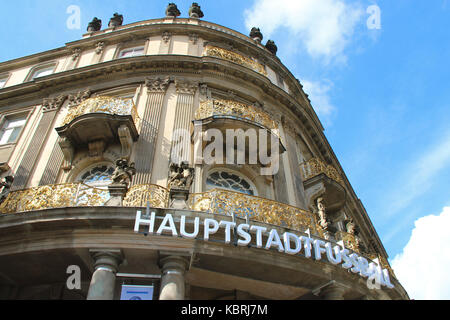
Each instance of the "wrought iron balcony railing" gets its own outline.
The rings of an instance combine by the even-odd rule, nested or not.
[[[96,206],[102,206],[110,197],[108,190],[95,188],[89,186],[81,183],[65,183],[67,184],[47,185],[27,189],[14,191],[10,192],[5,200],[0,206],[0,213],[7,214],[54,208],[73,207]]]
[[[123,202],[123,205],[127,207],[146,207],[148,202],[151,207],[160,208],[164,208],[168,207],[169,197],[169,190],[165,188],[158,185],[144,184],[133,186],[129,189]]]
[[[209,56],[218,58],[226,60],[233,62],[257,72],[267,77],[267,72],[264,67],[264,66],[248,57],[242,55],[235,52],[231,51],[221,48],[213,46],[207,46],[204,52],[203,56]]]
[[[132,99],[125,99],[112,97],[101,96],[87,99],[78,105],[71,108],[69,110],[61,125],[62,126],[66,125],[76,118],[86,114],[95,113],[103,113],[113,115],[130,115],[135,123],[138,121],[138,117],[137,110],[134,104]]]
[[[302,231],[310,230],[311,234],[319,234],[315,217],[312,213],[292,206],[267,199],[236,192],[217,189],[207,192],[195,194],[190,194],[189,203],[192,210],[207,212],[215,214],[231,215],[234,214],[238,217],[245,218],[261,222],[290,228],[295,230]]]
[[[333,166],[326,163],[317,158],[313,158],[309,160],[300,164],[300,169],[303,179],[307,180],[316,176],[320,174],[325,174],[326,176],[344,186],[344,182],[341,176],[337,170]]]
[[[14,191],[10,192],[5,200],[0,206],[0,213],[6,214],[56,208],[75,207],[102,206],[111,198],[108,189],[101,189],[92,187],[82,183],[65,183],[67,184],[47,185],[27,189]],[[145,207],[148,201],[152,207],[156,207],[163,208],[167,207],[168,201],[169,191],[161,186],[155,185],[136,185],[129,189],[123,202],[123,206],[130,207]]]

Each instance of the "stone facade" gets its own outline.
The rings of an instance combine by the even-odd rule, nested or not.
[[[321,125],[301,85],[276,56],[277,48],[272,40],[264,47],[259,29],[254,28],[250,37],[216,24],[200,20],[203,14],[196,3],[191,9],[189,18],[182,18],[176,6],[170,4],[164,18],[122,25],[123,16],[116,13],[105,30],[101,30],[101,20],[94,19],[82,39],[68,43],[65,47],[0,64],[0,74],[8,74],[8,82],[0,91],[0,126],[20,118],[24,120],[14,141],[0,146],[0,178],[13,177],[0,205],[0,299],[118,299],[123,278],[139,282],[143,275],[152,275],[152,282],[158,289],[154,299],[234,299],[239,297],[255,299],[409,299],[391,271],[392,289],[370,290],[360,277],[339,267],[270,250],[162,236],[145,236],[132,232],[137,209],[145,210],[147,205],[161,217],[168,212],[193,218],[222,214],[221,219],[244,221],[249,218],[233,214],[250,207],[255,216],[254,223],[300,234],[311,231],[317,237],[336,243],[342,241],[345,247],[369,258],[375,257],[387,267],[387,254],[362,204],[355,194],[325,136]],[[272,175],[261,175],[262,163],[238,165],[205,164],[193,155],[196,148],[204,149],[205,145],[196,143],[196,138],[207,134],[205,129],[239,129],[263,129],[280,141],[279,171]],[[71,264],[81,267],[81,289],[69,290],[66,286],[66,270]],[[174,134],[178,128],[189,132],[189,140],[179,143]],[[33,78],[34,71],[53,66],[53,74]],[[221,189],[220,183],[238,183],[242,189]],[[178,149],[183,161],[174,165],[170,155]],[[216,206],[220,198],[225,204]]]

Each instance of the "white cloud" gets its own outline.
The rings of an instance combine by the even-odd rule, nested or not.
[[[311,81],[302,79],[301,82],[303,86],[304,91],[308,94],[312,105],[320,118],[325,121],[325,124],[330,124],[331,120],[331,115],[336,111],[336,107],[330,102],[329,92],[333,84],[329,81]]]
[[[246,22],[246,26],[249,30],[253,27],[259,27],[265,38],[270,37],[277,28],[286,28],[294,38],[294,41],[302,42],[311,56],[324,58],[328,60],[335,57],[343,58],[343,52],[354,32],[355,27],[360,20],[364,12],[357,3],[350,4],[340,0],[256,0],[252,8],[245,11]]]
[[[412,299],[424,300],[435,299],[450,299],[450,274],[449,270],[450,262],[450,234],[447,229],[450,225],[450,207],[445,207],[439,216],[431,215],[423,217],[415,221],[415,227],[412,232],[410,240],[403,250],[401,254],[396,255],[392,262],[392,267],[400,282],[404,287]]]

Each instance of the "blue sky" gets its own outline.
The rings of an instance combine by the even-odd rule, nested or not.
[[[204,20],[214,22],[247,34],[251,26],[259,26],[264,35],[264,43],[269,37],[277,42],[279,58],[304,85],[325,128],[325,133],[358,196],[364,204],[391,258],[401,255],[410,238],[417,219],[431,215],[439,216],[450,203],[450,87],[450,4],[448,0],[423,1],[415,0],[323,0],[319,1],[307,0],[247,0],[198,1],[205,14]],[[63,46],[67,42],[79,39],[94,16],[102,19],[104,27],[114,12],[124,14],[124,24],[163,16],[168,1],[128,0],[91,1],[61,0],[16,0],[2,3],[1,18],[5,27],[0,29],[0,40],[8,45],[0,49],[0,62]],[[66,27],[68,5],[78,5],[81,10],[81,30],[71,30]],[[381,11],[381,29],[369,29],[366,22],[370,16],[365,9],[376,4]],[[178,0],[177,4],[184,18],[192,1]],[[448,249],[448,244],[443,244],[444,249]]]

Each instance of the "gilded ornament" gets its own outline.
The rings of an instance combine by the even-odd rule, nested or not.
[[[246,194],[218,189],[214,189],[208,192],[196,194],[191,194],[189,199],[190,207],[192,210],[224,215],[234,215],[240,218],[248,218],[255,221],[281,226],[285,226],[298,231],[305,231],[308,229],[313,233],[318,234],[316,227],[316,222],[313,214],[307,211],[291,206],[271,200],[260,197],[252,196]]]
[[[85,114],[94,113],[104,113],[114,115],[131,115],[134,121],[137,121],[137,110],[134,104],[132,99],[125,99],[108,97],[102,96],[98,96],[100,97],[90,98],[85,100],[78,105],[73,107],[69,109],[68,113],[60,126],[63,126],[69,123],[76,118],[81,116]]]
[[[268,113],[262,111],[255,107],[231,100],[214,99],[212,100],[208,100],[201,102],[199,107],[196,112],[195,117],[196,121],[217,115],[221,115],[232,116],[252,121],[257,123],[265,127],[270,130],[274,130],[278,133],[278,128],[277,124]]]
[[[337,182],[343,186],[344,182],[341,176],[338,172],[333,166],[329,165],[317,158],[313,158],[305,162],[300,165],[302,175],[304,180],[307,180],[320,174],[324,174],[331,179]]]
[[[209,56],[227,60],[248,68],[266,76],[267,76],[267,72],[264,67],[264,66],[248,57],[242,55],[225,49],[213,46],[207,46],[203,56]]]

